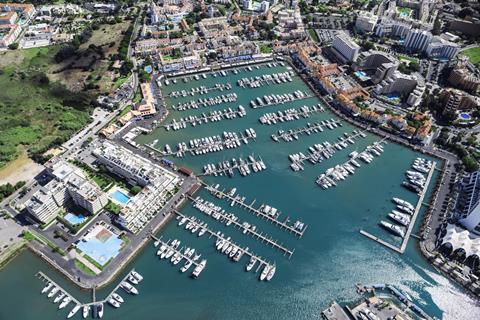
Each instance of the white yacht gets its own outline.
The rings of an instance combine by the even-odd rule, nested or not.
[[[404,226],[408,226],[410,222],[410,219],[408,215],[399,213],[399,212],[388,213],[388,217],[394,221],[399,223]]]
[[[269,281],[272,279],[276,271],[276,266],[277,265],[273,264],[268,272],[267,277],[266,275],[266,280]]]
[[[121,284],[121,287],[128,293],[134,294],[136,295],[138,294],[138,290],[133,286],[129,283],[125,281],[124,280]]]
[[[403,238],[405,236],[405,232],[404,229],[397,225],[389,223],[385,221],[381,221],[380,224],[383,227],[395,235],[399,236]]]
[[[131,273],[128,277],[128,282],[129,280],[132,284],[137,285],[140,283],[138,281]]]
[[[117,293],[112,293],[112,297],[117,301],[120,303],[123,303],[124,301],[124,299]]]
[[[131,270],[131,275],[139,282],[141,282],[143,279],[143,277],[137,272],[133,270],[132,272]]]
[[[51,283],[49,283],[42,289],[41,294],[43,294],[47,292],[53,287],[53,283],[49,282]]]
[[[197,278],[205,267],[207,262],[208,261],[204,259],[196,266],[192,274],[193,277],[196,278]]]
[[[99,318],[103,318],[104,310],[104,308],[103,303],[101,303],[96,306],[97,310],[97,313]]]
[[[55,287],[54,287],[47,296],[49,298],[53,297],[60,289],[61,288]]]
[[[187,271],[191,266],[193,263],[193,261],[191,260],[187,260],[187,261],[184,265],[183,267],[179,270],[183,273]]]
[[[81,307],[78,303],[69,313],[67,316],[67,320],[68,319],[74,316],[78,311]]]
[[[270,265],[268,264],[266,264],[260,276],[260,281],[261,281],[265,280],[268,274],[270,269]]]
[[[62,309],[68,305],[72,299],[72,298],[68,296],[66,297],[61,301],[63,302],[59,305],[58,309]]]
[[[120,307],[120,303],[112,297],[106,301],[112,306],[115,308],[119,308]]]
[[[83,305],[82,316],[85,320],[88,316],[90,309],[91,308],[87,305],[85,305],[84,307]]]
[[[55,303],[55,304],[59,302],[65,297],[65,293],[64,292],[60,292],[60,294],[56,296],[54,300],[53,299],[53,303]]]
[[[248,272],[252,270],[252,269],[256,263],[257,262],[257,258],[253,256],[252,256],[249,262],[246,266],[246,271]]]

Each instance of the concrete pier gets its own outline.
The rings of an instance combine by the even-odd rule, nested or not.
[[[316,124],[309,126],[301,127],[303,128],[294,129],[287,131],[281,134],[275,134],[275,133],[271,135],[272,139],[276,142],[279,142],[281,138],[284,141],[289,142],[293,136],[293,135],[297,135],[306,133],[310,131],[315,134],[314,130],[318,130],[319,132],[323,132],[324,127],[327,127],[327,123],[324,124],[320,123],[316,123]],[[337,125],[341,125],[341,122],[338,120],[330,120],[329,123],[335,122]]]

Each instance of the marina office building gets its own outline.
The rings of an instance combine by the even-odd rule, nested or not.
[[[34,218],[42,223],[47,223],[53,220],[58,214],[61,208],[65,207],[67,204],[72,203],[86,209],[89,213],[94,214],[103,208],[108,202],[108,196],[99,188],[86,177],[82,170],[62,160],[49,164],[49,172],[53,179],[44,186],[39,189],[25,204],[27,210]]]

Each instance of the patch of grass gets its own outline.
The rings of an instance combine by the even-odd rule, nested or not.
[[[466,50],[462,52],[464,55],[468,57],[471,63],[476,65],[476,64],[480,63],[480,47],[474,47],[476,48],[471,48]]]
[[[261,43],[260,48],[261,53],[265,54],[269,54],[272,53],[273,50],[271,46],[266,44],[262,44]]]
[[[313,40],[314,42],[318,42],[321,40],[319,39],[317,34],[313,28],[309,28],[308,31],[310,36]]]
[[[92,258],[86,254],[84,254],[83,257],[84,258],[94,265],[100,270],[103,270],[104,267],[105,266],[110,262],[110,260],[103,266],[101,265],[96,261]]]
[[[89,268],[87,266],[77,259],[75,261],[75,266],[85,274],[87,275],[94,276],[97,274]]]
[[[25,146],[30,157],[39,160],[45,151],[64,142],[74,133],[86,125],[90,120],[89,116],[91,99],[87,94],[71,92],[58,82],[51,82],[46,73],[49,66],[54,63],[53,58],[59,47],[52,47],[14,51],[20,57],[14,58],[8,56],[0,55],[0,61],[4,58],[13,63],[8,65],[1,63],[0,72],[0,112],[2,116],[0,120],[0,168],[20,155],[21,147]]]
[[[22,235],[23,239],[25,239],[27,241],[31,241],[36,240],[36,238],[31,232],[27,231],[23,231]]]

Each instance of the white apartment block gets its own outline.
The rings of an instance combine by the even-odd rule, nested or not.
[[[378,16],[370,12],[364,11],[360,11],[357,17],[355,24],[355,28],[360,31],[363,32],[373,32],[378,20]]]
[[[332,44],[332,48],[334,49],[336,53],[340,54],[343,58],[343,60],[351,62],[356,60],[360,49],[360,46],[354,42],[352,38],[350,38],[347,34],[343,33],[339,33],[333,40]]]
[[[426,54],[431,58],[449,59],[448,60],[455,58],[458,53],[460,49],[459,45],[452,42],[447,41],[440,37],[436,36],[435,35],[426,50]]]
[[[412,51],[425,51],[432,40],[433,36],[429,31],[418,29],[411,29],[408,33],[405,39],[404,46],[407,50]]]

